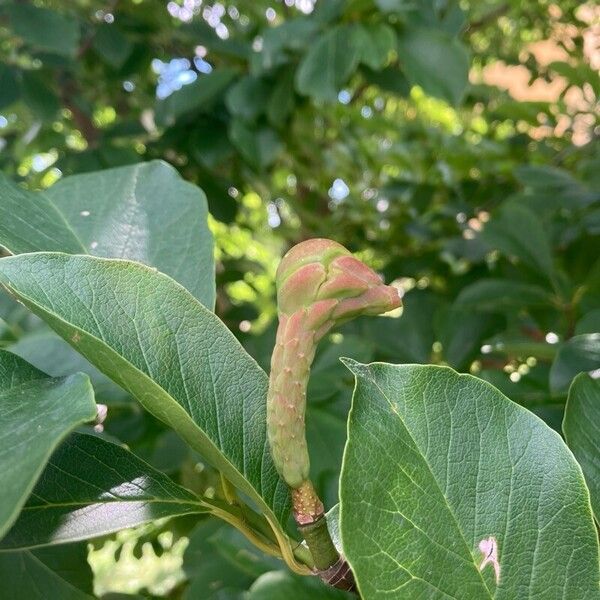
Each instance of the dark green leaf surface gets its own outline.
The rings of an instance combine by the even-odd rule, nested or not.
[[[466,600],[533,598],[581,600],[598,598],[598,544],[587,491],[580,469],[559,436],[532,414],[512,402],[487,383],[468,375],[461,375],[445,367],[383,364],[364,365],[346,360],[357,379],[341,482],[341,529],[344,551],[353,568],[364,600],[384,598],[452,598]],[[483,560],[491,551],[481,545],[496,544],[499,573],[497,584],[493,564]]]
[[[579,335],[573,337],[559,347],[559,348],[551,368],[550,375],[550,387],[555,392],[566,392],[574,377],[579,373],[585,371],[591,371],[600,368],[600,333],[592,333]]]
[[[0,487],[2,494],[0,505],[0,538],[14,521],[52,452],[69,431],[78,425],[95,418],[96,410],[92,388],[87,376],[79,374],[64,378],[50,378],[16,356],[0,350]]]
[[[212,310],[215,297],[213,239],[207,225],[208,208],[205,195],[199,188],[182,180],[176,170],[160,160],[93,173],[77,175],[61,180],[47,191],[48,197],[61,212],[89,250],[95,256],[132,259],[154,267],[178,281],[206,306]]]
[[[122,400],[128,395],[106,376],[100,372],[66,342],[49,328],[43,326],[20,337],[17,342],[6,347],[10,352],[19,356],[44,373],[53,377],[62,377],[77,372],[82,372],[88,375],[92,383],[97,401],[109,402]]]
[[[399,37],[398,49],[400,62],[407,77],[412,85],[419,85],[427,93],[441,98],[452,104],[458,104],[461,100],[468,83],[469,55],[466,49],[458,40],[439,30],[414,27],[406,30]]]
[[[209,308],[213,309],[215,297],[213,239],[207,225],[208,208],[206,198],[200,189],[182,180],[175,169],[160,160],[64,178],[43,193],[25,191],[0,175],[0,244],[14,254],[41,251],[59,251],[76,254],[87,253],[97,256],[135,260],[156,268],[174,278]]]
[[[566,441],[582,468],[591,496],[592,505],[597,521],[600,522],[600,380],[592,379],[589,375],[582,373],[576,377],[570,387],[564,416],[563,429]]]
[[[86,248],[62,215],[52,203],[45,193],[32,193],[16,185],[0,172],[0,244],[13,254],[17,254],[42,250],[76,253],[86,252]]]
[[[315,577],[302,577],[281,571],[272,571],[259,577],[251,587],[247,595],[248,600],[342,600],[356,597],[328,586]]]
[[[359,46],[353,43],[355,32],[351,26],[339,26],[332,29],[318,39],[310,48],[302,60],[296,75],[296,89],[302,94],[312,96],[315,100],[328,101],[335,101],[342,85],[346,81],[357,65],[359,58]]]
[[[98,368],[138,399],[149,411],[172,427],[195,449],[268,512],[273,512],[283,523],[287,510],[287,490],[275,472],[266,441],[266,403],[267,377],[220,320],[173,280],[138,263],[46,253],[7,257],[0,261],[0,280],[28,307],[37,314]]]
[[[554,270],[550,243],[547,233],[538,217],[529,209],[515,202],[511,202],[503,206],[486,225],[482,233],[482,239],[493,248],[499,250],[508,257],[515,257],[531,268],[544,274],[551,280],[554,276]]]
[[[24,3],[15,3],[7,7],[11,30],[26,42],[36,48],[68,57],[74,56],[78,46],[80,34],[78,21],[70,17],[54,11]]]
[[[464,288],[456,299],[455,305],[482,311],[507,311],[521,308],[527,306],[539,306],[547,305],[551,300],[549,293],[543,288],[535,285],[507,279],[500,279],[491,278],[480,280]]]
[[[207,505],[191,492],[183,488],[124,448],[95,436],[75,433],[70,436],[53,454],[14,526],[0,543],[0,549],[22,549],[89,539],[161,518],[206,512]]]
[[[94,597],[92,587],[92,573],[87,560],[87,544],[73,544],[65,546],[41,549],[35,551],[9,552],[0,552],[0,580],[2,584],[0,591],[0,597],[7,600],[25,599],[30,600],[89,600]]]
[[[236,73],[233,69],[222,68],[205,75],[200,75],[194,83],[185,86],[157,104],[156,111],[156,120],[158,125],[171,125],[184,115],[205,109],[210,106],[223,94],[234,78]]]

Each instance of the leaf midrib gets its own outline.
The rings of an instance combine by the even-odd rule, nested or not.
[[[368,373],[368,377],[371,382],[379,391],[388,404],[393,413],[398,417],[411,440],[419,451],[419,453],[443,499],[449,513],[456,525],[457,530],[468,554],[472,558],[472,553],[467,543],[466,539],[457,519],[443,492],[439,483],[426,457],[417,443],[401,415],[397,410],[394,404],[380,386],[371,375],[371,371],[369,368]],[[490,600],[494,598],[474,561],[467,561],[472,565],[478,576],[483,586],[488,593]]]
[[[24,303],[32,305],[53,318],[64,326],[69,327],[94,341],[111,353],[113,353],[133,370],[145,381],[162,392],[170,401],[173,405],[174,410],[181,413],[186,421],[194,427],[198,435],[193,437],[198,437],[214,450],[227,466],[239,476],[246,485],[244,486],[259,503],[268,514],[273,517],[275,523],[280,523],[273,510],[252,483],[238,469],[195,421],[192,416],[171,394],[155,381],[104,341],[88,331],[66,321],[52,310],[43,306],[37,301],[27,295],[16,290],[9,282],[3,285],[12,288],[17,295],[22,298]],[[187,293],[202,310],[208,310],[187,290],[177,282],[165,274],[159,273],[160,275],[169,279]],[[133,262],[125,259],[105,259],[97,258],[97,260],[104,260],[117,261],[125,263]],[[69,256],[68,254],[55,252],[47,253],[35,253],[39,256],[46,254]],[[149,271],[154,272],[151,268],[141,263],[134,264]],[[200,444],[195,439],[196,444],[190,443],[193,447]],[[206,448],[201,448],[197,451],[204,452]],[[145,410],[149,410],[138,400]],[[157,417],[162,421],[162,417]]]

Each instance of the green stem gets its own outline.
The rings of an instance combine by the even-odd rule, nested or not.
[[[322,571],[327,569],[336,563],[339,559],[339,554],[332,541],[328,528],[326,519],[323,515],[314,522],[306,525],[299,525],[298,529],[303,536],[307,544],[314,561],[315,566],[318,570]]]

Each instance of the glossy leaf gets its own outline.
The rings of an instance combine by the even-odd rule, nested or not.
[[[45,194],[66,219],[92,255],[104,257],[125,258],[138,261],[153,267],[169,275],[185,287],[208,308],[213,308],[215,297],[213,239],[207,225],[207,202],[203,191],[182,179],[174,168],[160,160],[65,178],[50,188]]]
[[[207,225],[207,200],[200,189],[182,180],[172,167],[160,160],[64,178],[45,192],[28,192],[0,175],[0,244],[14,254],[41,251],[60,251],[75,254],[88,253],[96,256],[132,259],[154,267],[177,280],[209,308],[213,309],[215,297],[213,239]]]
[[[576,377],[570,387],[564,416],[563,429],[566,441],[582,468],[591,496],[592,505],[597,521],[600,522],[600,381],[582,373]]]
[[[582,472],[558,434],[529,412],[515,404],[486,382],[444,367],[384,364],[363,365],[346,359],[357,380],[341,479],[341,532],[344,551],[354,571],[363,600],[396,597],[416,598],[507,599],[530,597],[577,600],[598,597],[598,542]]]
[[[137,263],[48,253],[39,253],[0,259],[0,281],[28,307],[37,314],[99,369],[139,400],[145,408],[172,427],[194,448],[269,514],[273,514],[283,522],[287,511],[287,491],[274,470],[266,440],[266,401],[267,377],[220,320],[171,279]]]
[[[42,250],[81,253],[87,250],[63,216],[52,203],[45,193],[32,193],[18,186],[12,182],[4,175],[0,173],[0,245],[13,254],[17,254]]]
[[[15,524],[0,543],[0,549],[22,549],[89,539],[161,518],[207,512],[209,505],[140,459],[125,448],[92,435],[74,433],[54,452]]]
[[[2,494],[0,505],[0,538],[14,521],[54,449],[69,432],[78,425],[96,418],[96,408],[92,388],[87,376],[78,374],[63,378],[50,378],[16,356],[0,350],[0,462],[0,487]]]

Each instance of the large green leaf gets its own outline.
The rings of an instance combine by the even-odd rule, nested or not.
[[[68,57],[75,56],[78,47],[80,35],[80,26],[77,20],[67,15],[63,15],[56,11],[34,6],[30,4],[15,2],[6,8],[10,22],[10,26],[14,33],[35,48]]]
[[[123,400],[127,397],[126,393],[107,377],[99,371],[65,341],[48,327],[42,326],[19,337],[18,341],[6,347],[10,352],[22,358],[51,377],[62,377],[77,372],[86,373],[90,378],[94,389],[96,400],[109,403]]]
[[[363,365],[347,359],[346,364],[357,376],[341,482],[341,532],[344,551],[352,566],[364,600],[384,598],[455,598],[463,600],[534,598],[584,600],[598,597],[598,542],[582,472],[558,434],[525,409],[511,402],[491,385],[469,375],[460,375],[447,367],[379,364]],[[495,576],[494,550],[497,556],[498,583]]]
[[[65,436],[76,426],[92,419],[97,415],[92,388],[87,376],[78,374],[63,378],[50,378],[16,356],[0,350],[0,485],[3,494],[0,504],[0,538],[15,521],[22,506],[33,487],[51,453]]]
[[[207,512],[209,504],[175,483],[162,473],[156,470],[123,447],[92,435],[74,433],[54,452],[14,525],[0,544],[0,550],[24,549],[89,539],[161,518],[197,513]]]
[[[335,101],[342,85],[348,78],[357,66],[361,50],[356,42],[358,30],[350,26],[337,26],[323,34],[310,48],[302,60],[296,74],[296,89],[301,93],[322,101]]]
[[[566,441],[582,468],[590,492],[592,505],[596,518],[600,523],[600,380],[592,379],[589,375],[582,373],[576,377],[570,387],[564,416],[563,429]]]
[[[244,598],[244,593],[258,576],[266,572],[279,568],[281,564],[277,559],[265,555],[255,547],[236,530],[215,519],[205,519],[189,534],[189,544],[184,552],[183,568],[190,581],[183,600],[216,600],[225,597]]]
[[[0,579],[2,583],[1,597],[8,599],[47,600],[51,599],[70,600],[91,600],[93,596],[93,575],[87,560],[87,545],[83,543],[28,551],[0,553]]]
[[[183,180],[174,168],[160,160],[74,176],[61,180],[46,192],[49,199],[62,213],[88,249],[90,254],[103,257],[131,259],[152,266],[169,275],[185,287],[208,308],[214,308],[215,296],[213,238],[207,224],[208,207],[205,195],[199,188]]]
[[[487,278],[479,280],[463,288],[456,300],[455,306],[482,311],[509,311],[528,306],[541,306],[548,305],[551,301],[550,293],[542,287],[523,282],[506,279]]]
[[[288,503],[287,490],[275,471],[266,441],[266,405],[267,377],[220,320],[170,278],[138,263],[50,253],[38,253],[0,259],[0,281],[29,308],[39,316],[98,368],[135,397],[154,415],[168,424],[238,487],[247,494],[266,512],[285,522]]]
[[[515,202],[511,202],[504,205],[498,210],[482,232],[482,239],[493,248],[499,250],[510,258],[517,258],[530,268],[540,272],[552,280],[554,276],[554,269],[550,243],[547,233],[542,223],[531,210]]]
[[[235,70],[228,68],[219,68],[208,74],[200,75],[196,81],[177,90],[165,99],[158,102],[155,111],[157,124],[162,126],[174,124],[178,119],[187,114],[197,112],[212,106],[224,93],[237,74]]]
[[[555,392],[566,392],[575,376],[584,371],[591,371],[600,368],[600,333],[593,333],[574,336],[560,346],[551,368],[550,375],[550,387]]]
[[[154,161],[65,178],[44,192],[28,192],[0,175],[0,244],[14,254],[41,251],[61,251],[74,254],[88,253],[96,256],[131,259],[152,266],[176,279],[206,306],[213,309],[215,297],[213,239],[207,225],[207,200],[200,189],[182,180],[175,169],[162,161]]]
[[[412,27],[406,29],[399,37],[399,59],[408,79],[412,85],[419,85],[428,94],[442,98],[452,104],[457,104],[461,101],[468,82],[469,56],[465,47],[455,38],[444,32],[434,29]]]
[[[14,184],[4,175],[0,172],[0,245],[13,254],[17,254],[42,250],[76,253],[86,252],[86,248],[62,215],[44,193],[32,193]]]

